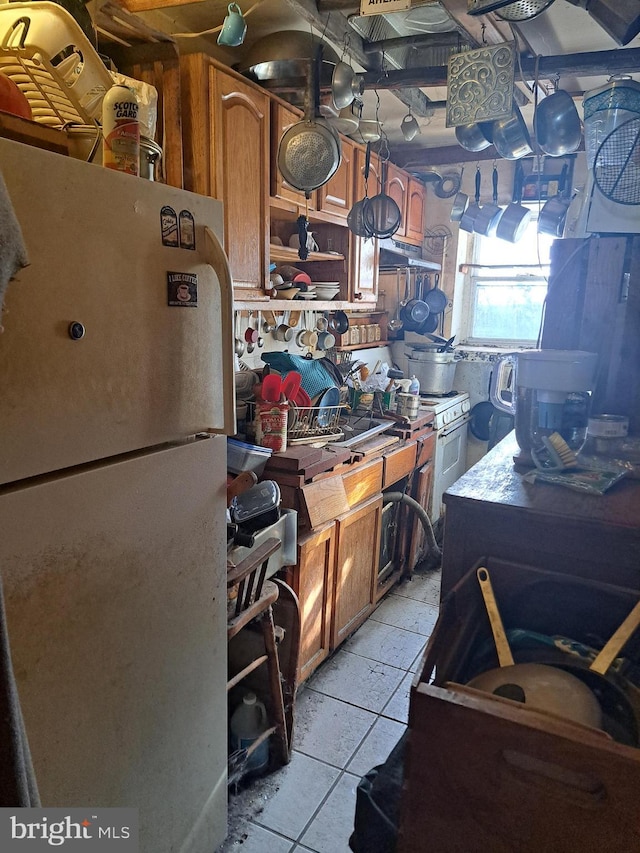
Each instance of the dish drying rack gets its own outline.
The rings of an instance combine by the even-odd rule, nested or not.
[[[60,128],[67,124],[94,125],[100,121],[103,97],[113,84],[111,76],[95,49],[73,17],[58,4],[43,0],[37,3],[12,3],[0,6],[0,72],[14,81],[29,101],[34,121],[44,125]]]
[[[292,445],[299,444],[312,443],[321,439],[327,441],[336,441],[345,437],[340,425],[340,420],[347,407],[343,403],[333,406],[319,406],[301,407],[290,402],[288,415],[287,434],[287,443]],[[253,421],[255,417],[256,401],[247,401],[247,415]]]

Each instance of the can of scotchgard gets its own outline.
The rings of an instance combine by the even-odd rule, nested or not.
[[[138,103],[134,92],[126,86],[114,85],[106,94],[103,100],[102,111],[103,149],[103,165],[107,168],[139,176],[140,132],[138,113]]]

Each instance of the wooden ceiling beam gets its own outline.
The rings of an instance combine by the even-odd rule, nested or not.
[[[608,76],[618,73],[636,73],[640,65],[640,48],[617,49],[617,50],[539,57],[538,76],[542,79],[553,79],[558,76]],[[378,75],[367,73],[363,75],[365,89],[378,88],[394,89],[401,86],[433,87],[447,85],[447,66],[438,67],[419,67],[389,71],[381,81]],[[529,80],[534,80],[536,57],[521,57],[522,74]]]

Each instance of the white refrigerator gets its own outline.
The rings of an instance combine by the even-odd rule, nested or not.
[[[125,806],[139,808],[141,853],[211,853],[226,835],[226,437],[234,432],[231,280],[216,234],[223,234],[220,202],[6,140],[0,140],[0,165],[31,261],[8,286],[0,336],[0,567],[6,602],[8,633],[23,716],[43,806]]]

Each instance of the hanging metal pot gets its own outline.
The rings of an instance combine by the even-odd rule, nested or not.
[[[494,164],[492,175],[493,199],[493,203],[488,203],[483,206],[474,220],[474,232],[484,236],[490,236],[494,234],[503,212],[502,208],[498,204],[498,173],[496,165]]]
[[[531,155],[533,151],[530,136],[526,124],[518,106],[514,104],[512,115],[506,118],[493,121],[493,143],[500,156],[506,159],[515,160]]]
[[[515,169],[512,201],[504,211],[496,228],[495,236],[506,241],[514,243],[521,239],[531,219],[531,211],[520,203],[522,191],[523,177],[523,172],[521,164],[517,163]]]
[[[473,233],[475,220],[480,211],[480,202],[481,174],[479,167],[476,168],[475,183],[475,202],[468,205],[460,220],[460,228],[465,231]]]
[[[538,219],[538,233],[544,233],[559,238],[563,237],[567,213],[572,200],[570,196],[566,194],[566,180],[568,169],[566,163],[563,167],[559,182],[559,189],[558,194],[549,198],[545,203],[540,212]]]

